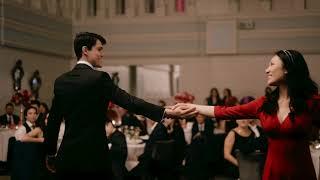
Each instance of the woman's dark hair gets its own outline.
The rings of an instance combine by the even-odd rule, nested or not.
[[[227,92],[230,98],[232,95],[231,89],[227,88],[225,88],[224,91],[228,91]],[[225,103],[227,98],[225,95],[222,100],[223,102],[224,103]]]
[[[34,109],[36,112],[37,113],[38,113],[37,108],[36,108],[32,106],[28,106],[28,107],[24,109],[24,114],[23,112],[24,118],[23,116],[24,122],[26,121],[26,117],[28,112],[30,109]]]
[[[213,91],[215,91],[217,95],[216,94],[217,101],[217,105],[220,105],[221,104],[221,100],[220,95],[218,89],[214,87],[215,88],[213,88],[210,90],[210,94],[209,95],[206,99],[208,105],[213,105],[212,100],[213,95]]]
[[[290,98],[290,111],[289,115],[292,120],[294,119],[294,115],[302,112],[306,110],[307,108],[306,100],[314,95],[318,93],[318,85],[311,79],[308,67],[304,58],[301,53],[295,50],[281,50],[274,53],[279,57],[283,63],[284,68],[287,70],[287,75],[286,73],[285,81],[288,87],[288,94]],[[265,97],[266,99],[262,106],[260,110],[268,114],[272,114],[277,112],[279,107],[278,108],[279,91],[279,87],[278,87]]]
[[[229,96],[233,96],[232,95],[231,89],[227,88],[225,88],[224,91],[227,91]]]

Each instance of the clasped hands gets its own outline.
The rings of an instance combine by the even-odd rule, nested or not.
[[[195,116],[198,112],[196,108],[196,105],[192,104],[183,103],[179,103],[173,106],[166,106],[165,110],[165,114],[166,118],[190,118]]]

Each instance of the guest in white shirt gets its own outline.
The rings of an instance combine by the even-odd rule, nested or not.
[[[15,133],[15,137],[17,141],[26,142],[37,142],[42,143],[44,140],[43,136],[43,132],[40,127],[36,127],[37,113],[37,109],[34,107],[30,106],[24,110],[24,113],[25,123],[19,127]]]

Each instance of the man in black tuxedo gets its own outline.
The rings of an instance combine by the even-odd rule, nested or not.
[[[57,179],[83,179],[87,177],[91,179],[100,179],[101,175],[111,180],[111,163],[107,146],[105,142],[105,127],[106,115],[105,111],[110,101],[132,112],[143,115],[152,119],[160,122],[164,116],[191,116],[196,113],[195,108],[183,109],[165,109],[162,107],[148,103],[143,100],[130,95],[113,83],[108,73],[95,70],[95,68],[102,68],[103,46],[107,42],[102,36],[93,33],[85,32],[76,35],[74,42],[74,50],[78,61],[76,66],[70,71],[62,75],[55,80],[54,89],[54,97],[52,101],[52,107],[49,115],[47,132],[45,135],[45,142],[47,150],[47,169],[56,170]],[[63,119],[65,120],[65,133],[59,150],[57,153],[57,142],[60,124]]]
[[[18,125],[20,119],[17,115],[13,114],[14,110],[14,105],[11,103],[7,103],[5,107],[5,109],[6,113],[0,116],[0,126],[6,126],[11,124]]]

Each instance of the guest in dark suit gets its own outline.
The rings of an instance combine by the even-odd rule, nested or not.
[[[102,67],[103,51],[103,46],[107,41],[101,36],[93,33],[85,32],[76,35],[74,42],[74,50],[78,61],[76,66],[70,71],[60,76],[55,80],[54,89],[54,96],[49,116],[47,132],[45,138],[45,142],[47,149],[47,165],[50,170],[56,171],[57,179],[70,179],[70,175],[74,179],[80,178],[101,179],[101,176],[106,177],[111,179],[111,162],[107,146],[105,140],[106,135],[105,130],[105,125],[106,117],[105,110],[110,101],[132,112],[143,115],[159,122],[163,116],[189,116],[195,114],[194,108],[173,110],[164,108],[148,103],[143,100],[130,95],[115,85],[107,73],[94,69]],[[59,150],[57,154],[57,142],[60,125],[63,118],[65,121],[65,133]],[[53,165],[53,158],[55,158],[55,169]]]
[[[163,123],[157,123],[148,140],[144,149],[144,153],[138,157],[139,163],[136,167],[131,170],[130,175],[131,175],[130,179],[135,177],[140,177],[148,179],[157,177],[159,179],[163,179],[161,175],[163,175],[163,176],[167,173],[168,175],[168,172],[160,172],[162,171],[158,168],[157,163],[154,158],[154,151],[155,145],[157,141],[166,141],[170,139],[170,137],[168,133],[168,128],[172,122],[172,120],[170,119],[165,119]]]
[[[212,120],[207,119],[206,116],[199,114],[195,117],[196,120],[192,127],[192,137],[193,137],[200,133],[204,133],[204,134],[212,136],[213,134],[213,124]]]
[[[178,119],[174,119],[174,121],[171,125],[169,130],[169,134],[170,138],[174,140],[174,151],[175,163],[174,170],[173,168],[176,177],[180,176],[183,169],[183,161],[185,157],[186,153],[187,145],[185,138],[184,132],[182,128]]]
[[[209,179],[209,178],[212,173],[212,165],[214,160],[214,156],[213,152],[215,143],[213,141],[213,124],[212,120],[206,119],[206,116],[199,114],[196,117],[196,121],[193,125],[192,130],[192,141],[188,150],[186,158],[186,175],[188,180],[205,180]]]
[[[109,119],[108,117],[106,124],[107,141],[108,143],[110,152],[110,156],[112,156],[112,171],[114,175],[114,180],[123,180],[125,177],[127,171],[125,165],[125,164],[127,157],[127,147],[126,138],[124,134],[117,129],[115,124],[112,124],[115,122],[110,120]],[[107,110],[110,111],[114,111],[112,110]]]
[[[10,125],[15,127],[15,126],[19,124],[19,122],[20,118],[17,115],[13,114],[14,110],[14,105],[11,103],[7,103],[5,107],[5,109],[6,113],[0,116],[0,125],[4,127],[6,126],[10,126]]]

